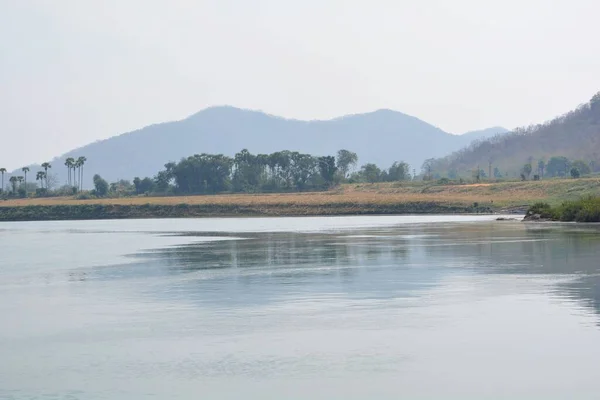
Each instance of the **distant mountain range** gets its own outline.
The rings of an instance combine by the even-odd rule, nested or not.
[[[540,160],[548,161],[552,156],[563,156],[573,160],[581,160],[590,166],[596,172],[600,170],[600,92],[588,102],[569,112],[546,123],[535,125],[525,128],[517,129],[512,133],[481,141],[435,161],[433,165],[433,171],[438,173],[442,176],[450,172],[465,176],[470,176],[472,171],[476,171],[478,166],[488,173],[489,162],[494,168],[498,168],[501,175],[518,177],[525,163],[531,163],[535,171]]]
[[[347,149],[358,153],[360,165],[370,162],[386,168],[395,161],[405,161],[418,171],[425,159],[443,156],[466,146],[474,140],[487,138],[508,131],[504,128],[496,127],[455,136],[417,118],[395,111],[383,110],[362,114],[351,115],[330,120],[305,121],[281,118],[257,111],[245,110],[228,106],[208,108],[180,121],[156,124],[78,148],[52,160],[52,173],[57,175],[59,183],[66,182],[67,170],[63,165],[66,157],[86,156],[84,187],[91,187],[92,175],[97,173],[109,181],[155,175],[168,161],[177,161],[183,157],[200,153],[219,153],[231,156],[245,148],[254,153],[269,153],[282,150],[300,151],[316,155],[333,155],[340,149]],[[30,167],[33,172],[40,167],[35,165]]]

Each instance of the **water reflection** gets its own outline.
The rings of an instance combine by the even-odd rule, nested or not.
[[[273,221],[230,219],[216,226],[214,221],[120,221],[30,225],[19,234],[2,236],[0,271],[0,319],[5,323],[0,332],[0,398],[66,398],[73,393],[80,398],[226,398],[357,398],[498,398],[595,398],[600,386],[594,368],[600,355],[597,315],[600,311],[598,262],[600,239],[597,228],[491,222],[377,224],[361,219],[354,229],[338,229],[341,222],[323,218],[293,222],[304,229],[283,229],[294,220]],[[60,230],[51,235],[43,233],[59,226]]]
[[[132,265],[95,269],[95,277],[99,279],[119,279],[124,277],[157,276],[168,275],[174,279],[163,281],[170,289],[158,292],[176,298],[223,306],[261,304],[296,297],[328,295],[351,298],[392,299],[419,295],[453,276],[487,274],[534,276],[546,276],[557,281],[553,286],[556,296],[580,300],[600,314],[599,256],[600,252],[600,231],[595,227],[550,226],[515,223],[462,223],[464,224],[415,225],[319,233],[274,232],[237,234],[222,232],[188,233],[184,235],[199,238],[196,243],[153,250],[130,255],[138,261]]]

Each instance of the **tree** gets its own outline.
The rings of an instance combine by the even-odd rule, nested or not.
[[[79,190],[83,190],[83,167],[86,161],[87,161],[86,157],[82,156],[81,156],[77,159],[76,163],[79,169]]]
[[[591,110],[595,115],[600,117],[600,92],[597,92],[592,98],[590,102],[590,108]]]
[[[68,171],[68,185],[70,186],[74,186],[74,183],[72,182],[71,175],[71,170],[74,168],[75,162],[74,158],[70,157],[69,157],[65,160],[65,164],[63,164],[67,167]],[[74,178],[74,173],[73,176]]]
[[[17,179],[19,183],[19,189],[18,187],[19,197],[26,197],[26,190],[23,185],[24,179],[24,177],[22,176],[18,176]]]
[[[44,189],[44,186],[45,172],[41,171],[38,171],[36,175],[36,182],[37,180],[41,181],[40,184],[42,189]]]
[[[562,176],[562,177],[566,176],[570,168],[570,161],[566,157],[562,156],[553,156],[548,162],[546,166],[546,171],[547,175],[554,177],[558,176]]]
[[[0,188],[0,192],[3,192],[4,190],[4,176],[7,171],[6,168],[0,168],[0,172],[2,179],[2,186]]]
[[[247,149],[244,149],[234,156],[234,164],[233,185],[235,191],[252,192],[258,191],[264,180],[265,170],[267,164],[266,155],[255,155],[250,153]]]
[[[577,169],[580,173],[580,175],[587,175],[591,173],[591,169],[589,165],[585,162],[581,160],[577,160],[572,163],[572,167]]]
[[[426,160],[425,160],[421,168],[423,175],[423,180],[431,180],[432,178],[432,169],[435,162],[435,159],[431,158]]]
[[[541,158],[538,162],[538,173],[541,179],[543,179],[544,175],[545,165],[546,167],[545,161],[542,159]]]
[[[304,154],[297,152],[292,152],[290,155],[291,163],[290,168],[290,172],[296,189],[300,191],[305,190],[308,180],[318,171],[316,158],[309,154]]]
[[[410,168],[407,163],[402,161],[398,162],[396,160],[388,170],[387,175],[387,181],[403,181],[411,179],[410,172]]]
[[[196,193],[200,194],[209,193],[216,193],[227,190],[231,184],[230,177],[233,164],[233,159],[222,155],[198,154],[183,159],[172,169],[172,174],[175,181],[176,190],[182,193]]]
[[[16,194],[17,190],[17,184],[18,180],[16,176],[11,176],[9,179],[10,184],[11,182],[12,188],[12,193],[15,194]]]
[[[100,175],[97,174],[93,176],[93,181],[95,189],[96,195],[102,197],[107,195],[108,194],[109,186],[106,180],[102,179]]]
[[[528,163],[523,166],[522,171],[522,172],[525,177],[525,181],[527,178],[528,180],[530,176],[532,171],[532,167],[531,163]]]
[[[364,181],[371,183],[379,182],[381,177],[381,171],[375,164],[369,163],[361,167],[360,175]]]
[[[27,195],[27,173],[31,170],[27,167],[23,167],[22,170],[24,174],[24,177],[25,191]]]
[[[323,157],[318,157],[318,168],[321,176],[325,182],[327,186],[331,186],[334,181],[335,175],[338,169],[336,166],[336,161],[335,157],[331,156],[327,156]]]
[[[41,164],[41,167],[44,168],[46,183],[46,188],[48,188],[48,169],[52,168],[51,164],[48,162],[43,162],[45,163]]]
[[[572,167],[570,171],[570,174],[572,178],[576,179],[580,177],[580,172],[577,168],[573,167]]]
[[[358,161],[358,157],[357,154],[348,150],[343,149],[338,151],[337,156],[337,167],[341,173],[344,179],[346,179],[350,170],[355,167]]]
[[[142,179],[139,178],[139,177],[135,177],[137,178],[134,178],[133,182],[135,189],[136,194],[142,194],[152,192],[154,188],[155,184],[155,183],[152,179],[147,177]]]

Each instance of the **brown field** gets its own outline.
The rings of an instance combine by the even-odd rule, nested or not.
[[[311,206],[335,204],[351,204],[356,206],[361,204],[380,205],[413,202],[430,202],[467,205],[476,202],[483,204],[492,204],[496,207],[524,206],[540,200],[556,202],[569,198],[577,198],[587,194],[600,195],[600,178],[587,178],[575,180],[571,179],[519,182],[486,183],[458,185],[441,185],[409,182],[403,183],[347,184],[326,192],[274,194],[232,194],[193,196],[150,197],[145,196],[122,198],[112,198],[80,200],[70,197],[15,199],[0,201],[0,206],[57,205],[107,204],[114,205],[142,205],[146,204],[167,205],[187,204],[194,205],[233,205],[257,207],[273,205],[285,205],[294,207],[304,205]]]

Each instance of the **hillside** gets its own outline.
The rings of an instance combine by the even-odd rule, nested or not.
[[[538,161],[548,162],[552,157],[565,157],[571,160],[581,160],[597,173],[600,166],[600,92],[588,102],[569,112],[546,123],[518,129],[511,133],[475,142],[468,147],[443,158],[436,160],[433,164],[432,170],[442,176],[453,175],[453,171],[462,176],[470,177],[473,170],[477,171],[477,165],[487,173],[491,161],[493,168],[497,168],[503,176],[518,177],[524,164],[531,163],[533,168],[537,172]]]
[[[286,119],[255,111],[244,110],[232,107],[214,107],[206,109],[180,121],[157,124],[91,144],[69,152],[52,160],[52,172],[61,184],[66,181],[66,168],[62,166],[67,157],[85,156],[88,160],[85,166],[85,186],[90,188],[92,175],[97,173],[110,181],[155,175],[168,162],[197,153],[220,153],[231,156],[244,148],[256,153],[268,153],[286,149],[318,155],[334,154],[338,150],[344,148],[357,152],[359,156],[359,164],[370,162],[386,167],[398,160],[404,160],[419,171],[424,158],[439,157],[468,145],[472,140],[507,131],[502,128],[494,128],[462,135],[452,135],[414,117],[390,110],[383,110],[322,121],[306,121]],[[39,166],[31,166],[32,171],[38,170]]]

